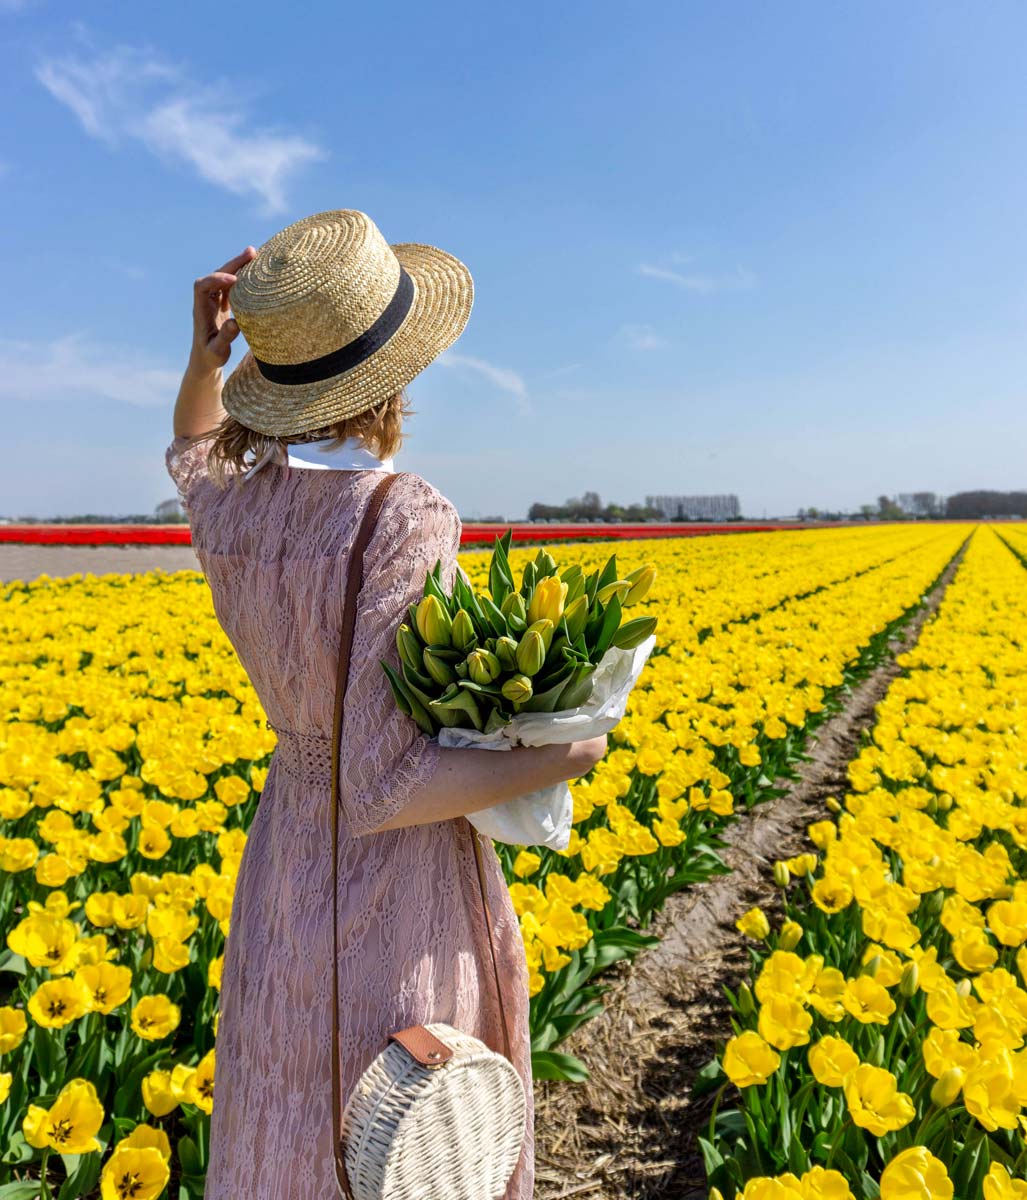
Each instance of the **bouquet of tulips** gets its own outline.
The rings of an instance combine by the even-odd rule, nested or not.
[[[488,594],[477,594],[459,570],[450,596],[441,587],[439,562],[425,580],[423,598],[408,609],[409,620],[396,631],[401,671],[383,662],[398,706],[444,746],[504,750],[513,746],[564,743],[608,733],[624,713],[630,692],[655,644],[655,616],[624,619],[624,611],[644,598],[655,577],[655,568],[647,563],[621,578],[613,555],[602,568],[586,576],[578,564],[560,571],[553,557],[543,549],[525,567],[518,586],[507,558],[512,530],[495,542],[489,570]],[[467,815],[479,831],[500,842],[565,849],[569,843],[574,800],[564,783]]]
[[[492,734],[521,713],[551,713],[577,708],[590,700],[596,668],[610,649],[632,650],[652,635],[658,621],[653,615],[624,620],[624,611],[645,597],[655,579],[655,567],[647,563],[620,579],[614,554],[602,569],[586,576],[577,563],[559,572],[554,558],[543,548],[525,567],[518,587],[507,559],[512,530],[495,541],[489,572],[489,595],[475,593],[460,572],[448,597],[440,586],[440,562],[426,577],[422,599],[408,608],[409,621],[400,625],[396,636],[402,672],[383,661],[398,707],[431,736],[444,727],[460,727]]]

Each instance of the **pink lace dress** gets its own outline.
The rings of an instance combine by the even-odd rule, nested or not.
[[[220,491],[206,472],[206,447],[174,438],[165,459],[190,521],[193,545],[211,590],[215,611],[279,736],[239,868],[222,975],[206,1200],[329,1200],[337,1194],[332,1151],[331,1070],[332,907],[331,902],[330,740],[340,625],[350,551],[362,513],[381,474],[373,470],[316,470],[270,463],[245,483]],[[341,757],[339,888],[341,1082],[344,1104],[365,1066],[385,1047],[389,1032],[417,1023],[447,1021],[503,1051],[502,1033],[471,839],[481,841],[514,1062],[528,1094],[528,1112],[521,1158],[502,1200],[529,1200],[534,1180],[533,1106],[528,1023],[528,976],[523,939],[492,842],[462,818],[378,832],[373,830],[407,805],[437,767],[440,750],[394,703],[380,658],[399,666],[393,635],[407,605],[420,597],[425,573],[441,558],[445,585],[452,585],[460,534],[460,521],[451,502],[421,477],[407,473],[390,489],[366,554],[348,686]]]

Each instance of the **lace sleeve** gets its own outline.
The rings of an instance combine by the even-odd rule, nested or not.
[[[180,503],[189,516],[193,490],[200,480],[207,477],[207,454],[211,443],[209,437],[198,440],[185,435],[176,436],[166,449],[165,458],[166,468],[177,489]]]
[[[359,599],[346,700],[340,767],[342,779],[340,809],[353,836],[372,833],[409,803],[437,768],[440,748],[436,740],[425,735],[413,720],[398,710],[380,659],[400,670],[400,662],[395,640],[396,629],[406,617],[407,606],[422,597],[425,575],[441,559],[443,587],[452,588],[461,533],[461,523],[453,504],[418,476],[409,475],[392,486],[366,552],[364,581]]]

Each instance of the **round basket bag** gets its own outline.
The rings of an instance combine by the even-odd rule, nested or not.
[[[494,1200],[502,1196],[517,1163],[523,1139],[526,1110],[523,1082],[510,1061],[476,1038],[445,1023],[437,1022],[403,1032],[425,1031],[451,1052],[428,1065],[425,1059],[432,1049],[412,1051],[400,1035],[392,1035],[388,1047],[371,1062],[351,1094],[342,1118],[347,1175],[354,1200]],[[422,1047],[433,1043],[422,1034]]]
[[[443,1022],[411,1026],[389,1034],[385,1048],[367,1065],[342,1110],[339,1038],[338,923],[338,843],[339,759],[344,699],[365,550],[386,493],[398,475],[388,473],[374,490],[351,553],[343,615],[334,709],[331,766],[333,889],[333,942],[332,1079],[333,1153],[338,1191],[345,1200],[500,1200],[515,1169],[523,1143],[527,1107],[525,1087],[511,1059],[510,1037],[489,910],[479,835],[466,817],[460,818],[472,844],[502,1028],[504,1055],[496,1052],[480,1039]]]

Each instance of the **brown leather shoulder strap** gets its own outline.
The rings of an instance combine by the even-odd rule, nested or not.
[[[353,1200],[344,1158],[341,1123],[342,1117],[339,1040],[338,946],[338,814],[340,794],[339,765],[343,711],[359,592],[363,581],[363,557],[389,488],[400,474],[388,474],[377,485],[365,512],[350,555],[341,634],[333,723],[331,779],[333,950],[332,1078],[333,1146],[337,1183],[344,1200]],[[490,915],[478,831],[464,818],[471,838],[493,969],[506,1058],[511,1059],[510,1039]],[[421,1025],[390,1034],[424,1065],[437,1066],[446,1061],[452,1051]]]
[[[341,1087],[339,1049],[338,939],[338,850],[339,760],[344,698],[348,682],[350,658],[355,625],[357,603],[363,580],[364,554],[389,489],[402,473],[387,473],[376,486],[365,511],[349,558],[340,642],[333,721],[331,776],[331,816],[333,871],[332,875],[333,943],[332,1068],[333,1143],[337,1181],[342,1194],[348,1200],[353,1200],[341,1144]]]

